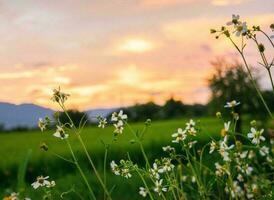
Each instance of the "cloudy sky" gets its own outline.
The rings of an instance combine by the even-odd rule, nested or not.
[[[250,24],[260,24],[267,32],[271,33],[268,27],[274,20],[274,0],[78,0],[60,0],[56,1],[46,0],[41,1],[33,0],[0,0],[0,101],[16,103],[24,103],[29,102],[53,108],[53,103],[49,100],[52,89],[59,86],[72,95],[69,103],[70,107],[81,109],[126,105],[152,100],[158,103],[163,103],[170,95],[187,103],[204,103],[208,100],[209,94],[206,80],[213,71],[210,62],[219,57],[225,57],[228,61],[237,58],[235,51],[227,40],[215,40],[208,30],[213,27],[218,27],[229,21],[232,13],[239,14]],[[247,51],[250,63],[256,64],[256,53],[251,49]],[[268,87],[268,81],[262,80],[263,87]]]

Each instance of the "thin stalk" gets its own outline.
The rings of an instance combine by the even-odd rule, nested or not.
[[[271,44],[274,49],[274,44],[271,39],[264,31],[260,30],[260,32],[264,34]]]
[[[107,185],[106,182],[106,165],[108,152],[108,148],[106,146],[104,157],[104,164],[103,169],[104,173],[103,171],[104,175],[104,185],[106,186]],[[106,194],[104,194],[104,199],[106,199]]]
[[[92,189],[91,188],[90,184],[89,184],[87,179],[78,162],[74,153],[70,144],[68,140],[66,139],[67,144],[69,148],[70,152],[72,156],[76,166],[80,173],[89,191],[92,198],[92,199],[96,200],[96,198]]]
[[[90,156],[82,139],[80,135],[77,131],[77,129],[74,124],[72,120],[67,112],[67,111],[64,105],[62,104],[60,104],[60,105],[64,111],[64,112],[70,121],[70,122],[73,127],[75,133],[86,155],[93,170],[98,180],[103,188],[103,189],[105,193],[108,197],[110,200],[111,198],[111,197],[109,193],[100,176]]]
[[[142,143],[139,138],[138,138],[133,130],[130,125],[126,122],[125,122],[128,127],[130,131],[134,136],[136,140],[137,140],[140,147],[142,153],[145,160],[146,164],[147,167],[151,168],[146,154]]]
[[[144,178],[140,172],[138,171],[140,170],[136,170],[137,173],[141,179],[148,193],[151,200],[155,200],[154,199],[152,195],[146,182]]]
[[[246,68],[251,79],[253,85],[257,93],[263,104],[269,115],[272,120],[273,118],[272,114],[267,105],[261,93],[256,84],[256,82],[255,82],[251,72],[248,65],[243,53],[238,47],[235,43],[231,38],[230,36],[229,38],[230,40],[235,47],[238,51],[242,58],[244,62],[244,64]]]

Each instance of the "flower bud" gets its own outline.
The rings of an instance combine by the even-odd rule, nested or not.
[[[223,32],[227,37],[230,37],[230,34],[228,30],[227,30]]]
[[[221,112],[216,112],[216,117],[220,119],[221,117],[222,119],[222,115]]]
[[[41,145],[40,143],[40,149],[44,151],[48,151],[48,147],[46,143],[42,143]]]
[[[256,120],[252,120],[250,123],[250,124],[252,127],[256,127],[257,124]]]
[[[264,52],[265,50],[265,48],[263,44],[260,44],[259,43],[258,48],[260,52]]]
[[[210,29],[210,33],[213,34],[217,32],[215,29]]]
[[[145,123],[146,126],[150,126],[151,124],[151,119],[147,119]]]
[[[274,30],[274,23],[270,25],[270,27],[272,30],[273,32]]]

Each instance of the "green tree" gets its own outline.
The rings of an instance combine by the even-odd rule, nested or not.
[[[258,117],[258,114],[263,114],[264,111],[258,98],[255,90],[249,77],[248,73],[244,70],[242,65],[237,62],[233,63],[229,63],[224,60],[217,60],[216,62],[212,62],[212,64],[215,69],[215,71],[208,81],[209,81],[209,86],[211,90],[211,98],[209,102],[209,109],[211,112],[215,112],[221,108],[224,109],[225,103],[229,101],[236,100],[242,103],[234,109],[240,114],[256,114]],[[259,79],[254,70],[252,70],[254,77],[256,83],[259,88],[258,79]],[[238,123],[238,132],[241,128],[241,119]]]
[[[167,100],[165,104],[162,108],[164,115],[165,118],[175,118],[180,117],[184,115],[186,110],[185,111],[185,107],[184,105],[181,101],[177,101],[173,98],[169,98],[171,99]]]

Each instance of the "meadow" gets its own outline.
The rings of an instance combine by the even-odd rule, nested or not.
[[[73,166],[66,162],[61,160],[52,154],[53,152],[65,157],[70,158],[66,143],[52,136],[53,131],[42,132],[38,131],[8,133],[0,134],[0,152],[1,158],[0,169],[1,183],[0,181],[1,194],[4,194],[7,189],[16,190],[17,184],[17,172],[21,162],[23,161],[29,149],[32,150],[27,169],[26,179],[27,181],[26,186],[31,191],[30,185],[36,177],[42,173],[45,175],[49,174],[56,182],[56,189],[63,192],[70,190],[75,183],[76,191],[80,192],[84,189],[78,186],[83,185],[79,180],[79,176]],[[169,120],[152,122],[144,138],[144,146],[150,159],[162,154],[162,146],[171,144],[171,134],[175,132],[179,127],[183,127],[188,120],[184,118],[183,119]],[[82,136],[87,147],[99,170],[103,168],[104,148],[103,142],[108,143],[112,140],[113,134],[113,127],[109,126],[103,130],[93,126],[83,129]],[[127,152],[129,152],[133,159],[138,160],[141,164],[143,159],[137,146],[132,140],[132,136],[126,128],[124,134],[120,135],[117,141],[112,144],[110,148],[108,163],[112,160],[116,160],[127,157]],[[125,180],[121,177],[117,177],[111,173],[108,165],[108,170],[110,179],[109,185],[116,185],[114,195],[118,198],[120,194],[124,199],[132,199],[132,193],[138,198],[138,183],[135,179],[130,180],[128,185],[118,183]],[[203,134],[199,135],[199,141],[209,142],[210,137],[219,137],[223,125],[221,121],[214,117],[208,117],[199,119]],[[77,140],[73,136],[69,138],[74,149],[77,153],[84,165],[85,160],[79,152],[81,148]],[[49,147],[49,151],[45,152],[39,148],[40,142],[46,142]],[[131,126],[136,130],[141,130],[145,123],[135,123]],[[35,197],[40,193],[32,191],[30,197]],[[72,195],[69,199],[74,197]],[[132,192],[127,192],[129,190]]]

